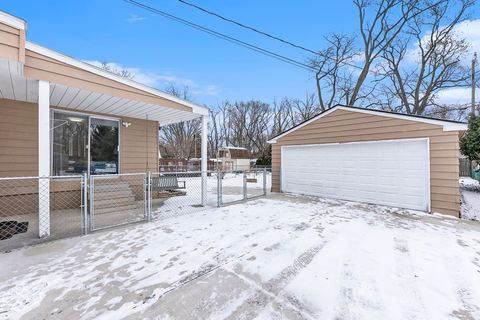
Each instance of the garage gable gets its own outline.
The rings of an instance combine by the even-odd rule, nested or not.
[[[313,134],[332,133],[331,127],[341,131],[351,132],[354,136],[356,129],[366,134],[376,134],[380,126],[383,133],[408,131],[411,126],[428,130],[440,129],[443,131],[465,131],[467,128],[467,124],[461,122],[410,115],[401,114],[377,110],[366,109],[354,107],[347,107],[338,105],[276,136],[268,141],[270,143],[275,143],[282,138],[290,136],[302,136],[305,134]],[[391,127],[389,130],[385,130],[386,126]],[[318,130],[320,126],[325,130]]]

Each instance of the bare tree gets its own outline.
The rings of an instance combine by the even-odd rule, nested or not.
[[[348,94],[352,89],[352,72],[348,68],[352,63],[357,53],[354,46],[354,38],[346,35],[337,34],[333,34],[325,38],[329,44],[327,48],[321,51],[313,58],[309,60],[309,65],[316,70],[315,75],[317,93],[320,110],[324,111],[342,102],[348,104]]]
[[[161,149],[166,157],[169,157],[185,159],[189,159],[195,156],[195,150],[199,150],[201,131],[201,123],[200,119],[193,119],[195,120],[186,121],[167,125],[160,127],[159,141]],[[165,89],[165,91],[174,96],[187,100],[192,100],[187,86],[181,89],[171,86]]]
[[[389,80],[388,84],[383,86],[385,95],[396,98],[387,100],[389,104],[383,106],[396,111],[411,114],[424,114],[427,108],[438,106],[437,110],[444,109],[435,102],[436,94],[441,90],[453,87],[463,86],[467,84],[469,77],[469,70],[462,65],[461,61],[468,52],[469,47],[465,40],[455,34],[454,27],[466,17],[467,9],[473,5],[474,1],[468,0],[445,0],[432,7],[423,14],[415,16],[409,23],[405,36],[399,38],[389,44],[381,54],[386,63],[380,65],[383,77]],[[414,48],[409,47],[411,38],[415,44]],[[412,54],[414,61],[412,67]]]
[[[285,97],[278,103],[277,101],[273,101],[273,106],[271,109],[272,116],[272,121],[270,135],[273,136],[277,135],[283,132],[293,126],[294,120],[294,109],[292,100]]]
[[[435,4],[428,0],[354,0],[353,2],[357,9],[359,20],[359,33],[361,37],[362,49],[362,59],[361,71],[355,81],[349,101],[349,105],[355,105],[361,94],[360,93],[369,74],[372,66],[388,47],[390,47],[407,25],[408,22],[431,8],[435,5],[447,1],[445,0],[438,0]]]
[[[236,102],[227,106],[226,111],[226,115],[228,119],[229,127],[229,143],[235,146],[245,147],[251,151],[256,156],[262,156],[267,148],[268,131],[270,124],[270,107],[268,104],[258,101],[248,101],[246,102]]]
[[[129,79],[133,79],[135,76],[133,73],[126,68],[120,68],[120,69],[109,63],[105,61],[102,61],[100,67],[105,70],[112,73],[120,76],[121,77]]]
[[[436,105],[426,111],[423,115],[436,118],[447,119],[459,121],[467,121],[470,112],[471,106],[469,102],[468,104],[452,105]]]
[[[297,99],[292,100],[294,110],[292,124],[295,125],[311,118],[323,111],[316,102],[315,95],[306,93],[305,100]]]
[[[217,154],[218,150],[221,146],[222,142],[224,141],[222,133],[223,133],[221,126],[221,120],[222,114],[220,110],[216,109],[214,110],[210,110],[209,121],[208,147],[209,155],[210,157],[215,158]]]

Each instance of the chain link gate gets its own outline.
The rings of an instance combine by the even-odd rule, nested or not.
[[[127,224],[149,220],[149,191],[148,174],[144,173],[138,174],[95,175],[90,175],[89,186],[89,211],[87,224],[89,232]]]
[[[229,172],[217,172],[217,197],[218,207],[231,204],[240,203],[248,200],[266,196],[271,175],[265,168],[263,169],[256,169],[243,171]]]

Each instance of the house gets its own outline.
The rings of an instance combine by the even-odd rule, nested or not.
[[[159,161],[159,172],[174,172],[197,171],[201,171],[201,158],[182,159],[178,158],[160,158]],[[215,164],[213,160],[209,158],[207,165],[207,171],[211,171],[215,170]]]
[[[188,170],[191,171],[200,171],[201,163],[202,159],[200,158],[192,158],[188,160]],[[208,159],[207,164],[207,169],[208,171],[212,171],[216,170],[215,163],[216,165],[215,160],[211,159]]]
[[[138,173],[159,170],[158,134],[159,126],[202,117],[202,154],[206,155],[208,109],[111,73],[27,40],[27,22],[4,12],[0,13],[0,177],[59,176]],[[22,198],[39,199],[40,217],[39,236],[49,235],[49,199],[50,185],[48,180],[23,188]],[[10,195],[8,188],[0,188],[0,195]],[[206,193],[206,173],[202,182],[204,198]],[[202,160],[202,171],[206,171],[207,162]]]
[[[188,165],[188,161],[187,159],[175,158],[160,158],[159,161],[159,171],[162,172],[176,172],[187,171]]]
[[[446,214],[458,217],[460,207],[459,182],[459,139],[468,126],[464,123],[453,121],[338,105],[274,137],[268,142],[272,144],[272,192],[286,192],[342,199]]]
[[[245,148],[239,147],[220,147],[217,153],[217,159],[220,163],[220,168],[225,171],[250,170],[250,162],[251,154],[249,150]]]

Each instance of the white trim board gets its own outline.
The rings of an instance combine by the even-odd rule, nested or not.
[[[26,28],[26,24],[25,20],[19,18],[9,14],[3,11],[0,11],[0,22],[21,30],[25,30]]]
[[[209,110],[207,107],[201,106],[179,98],[161,91],[152,88],[132,80],[123,78],[92,65],[54,51],[26,40],[25,48],[64,63],[78,68],[104,77],[149,93],[155,95],[160,98],[172,101],[183,105],[192,108],[192,112],[201,115],[209,115]]]
[[[272,139],[267,141],[267,143],[272,144],[276,143],[278,139],[282,138],[290,133],[295,131],[337,110],[343,110],[351,112],[356,112],[373,115],[393,118],[424,123],[436,125],[443,126],[443,131],[463,131],[467,130],[467,124],[461,123],[457,123],[449,121],[445,121],[437,119],[433,119],[417,117],[396,113],[390,113],[379,111],[372,109],[364,109],[353,107],[348,107],[339,105],[332,108],[304,122],[297,126],[292,128],[277,136]]]

